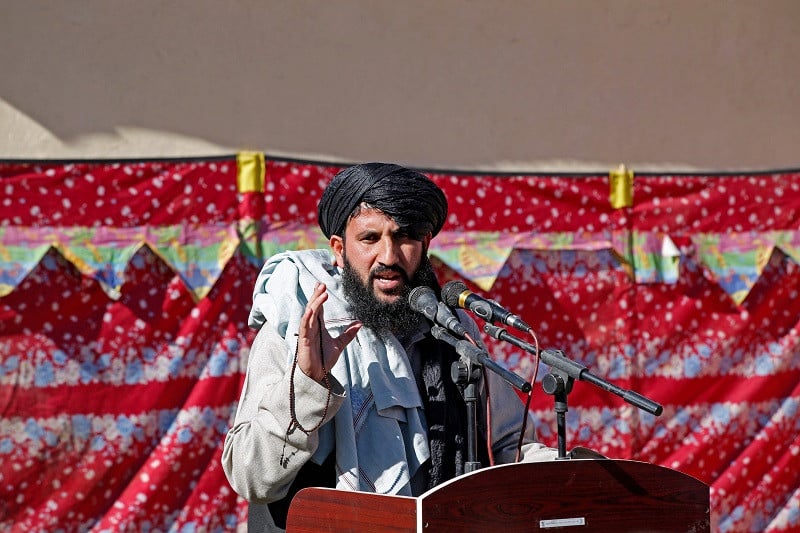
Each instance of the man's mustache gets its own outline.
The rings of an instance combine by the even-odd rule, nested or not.
[[[370,283],[374,282],[375,277],[388,272],[394,272],[400,274],[403,280],[406,284],[410,283],[410,279],[407,273],[400,267],[396,265],[390,266],[379,266],[375,268],[370,272],[369,279]]]

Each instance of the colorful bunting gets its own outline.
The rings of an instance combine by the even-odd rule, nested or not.
[[[316,202],[339,165],[281,160],[246,151],[231,157],[137,162],[0,162],[0,410],[0,528],[7,530],[183,530],[232,531],[246,523],[246,505],[227,485],[219,464],[222,441],[233,416],[254,332],[246,324],[256,274],[266,257],[283,250],[328,246],[316,224]],[[607,175],[577,175],[429,173],[449,197],[448,223],[430,249],[441,280],[462,279],[530,322],[542,347],[557,347],[598,374],[664,404],[661,417],[645,414],[592,386],[578,382],[569,398],[568,443],[591,447],[611,457],[643,460],[689,473],[710,484],[713,530],[791,531],[800,528],[800,425],[797,406],[800,401],[800,226],[800,173],[795,171],[714,175],[634,174],[623,166]],[[531,376],[538,362],[508,345],[486,339],[494,358],[520,375]],[[536,386],[532,403],[542,441],[555,444],[553,401]]]

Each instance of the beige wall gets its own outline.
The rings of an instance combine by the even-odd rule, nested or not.
[[[382,159],[418,166],[455,168],[602,169],[624,161],[635,168],[757,169],[800,166],[800,2],[792,0],[752,1],[579,1],[428,0],[402,1],[110,0],[53,1],[3,0],[0,10],[0,158],[98,158],[215,155],[250,148],[278,155],[352,161]]]

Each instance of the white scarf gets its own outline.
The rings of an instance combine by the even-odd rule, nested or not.
[[[330,372],[343,386],[348,398],[334,417],[333,424],[325,424],[319,431],[319,446],[311,460],[320,465],[335,447],[337,468],[337,489],[412,496],[410,481],[421,464],[430,457],[420,395],[411,367],[404,349],[393,335],[383,339],[367,328],[361,328],[355,340],[350,343]],[[354,320],[343,295],[339,269],[331,263],[331,253],[326,250],[286,251],[267,260],[257,279],[249,321],[250,327],[259,328],[267,323],[278,331],[287,343],[286,355],[291,365],[297,342],[296,333],[307,302],[317,282],[325,283],[329,296],[324,305],[325,327],[335,338]]]

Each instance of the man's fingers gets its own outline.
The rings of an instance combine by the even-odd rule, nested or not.
[[[325,285],[318,283],[310,297],[301,321],[298,333],[299,337],[298,361],[302,370],[308,375],[319,381],[318,372],[323,370],[316,365],[324,359],[326,368],[332,368],[347,345],[354,340],[362,325],[359,321],[352,322],[338,337],[332,338],[324,326],[323,304],[327,300],[328,296]],[[320,348],[323,348],[324,353],[319,353]]]
[[[301,327],[304,326],[308,330],[313,331],[316,326],[318,321],[322,321],[324,316],[323,305],[328,296],[325,285],[318,282],[307,304],[305,310],[301,323]]]
[[[335,348],[339,352],[343,351],[346,346],[355,339],[358,332],[362,326],[362,322],[355,322],[350,324],[346,330],[333,340]]]

